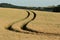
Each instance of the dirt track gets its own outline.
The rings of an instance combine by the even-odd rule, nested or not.
[[[1,33],[0,33],[0,40],[60,40],[60,34],[59,34],[60,32],[57,30],[57,31],[55,30],[56,32],[52,31],[50,32],[50,30],[48,32],[46,28],[45,31],[44,30],[40,30],[40,29],[43,29],[45,27],[43,26],[43,28],[41,28],[41,26],[39,26],[41,24],[40,21],[43,22],[43,20],[42,19],[40,20],[40,19],[38,19],[40,16],[43,16],[45,18],[45,15],[47,15],[47,14],[50,15],[50,16],[46,16],[47,17],[49,18],[51,16],[52,18],[54,16],[57,18],[57,20],[60,20],[58,18],[60,14],[52,14],[52,17],[51,14],[48,14],[49,12],[41,12],[41,13],[40,12],[39,13],[35,11],[31,11],[31,10],[22,10],[21,8],[19,11],[18,9],[10,9],[10,8],[0,8],[1,11],[0,11],[0,31]],[[37,24],[33,24],[36,23],[36,20],[38,23]],[[59,33],[56,33],[58,31]],[[44,19],[45,22],[46,20]],[[58,17],[56,17],[57,15]],[[39,25],[37,25],[39,23]],[[36,25],[38,26],[36,27]],[[56,22],[59,23],[56,21]],[[55,28],[58,29],[58,28]],[[3,13],[1,14],[1,13]],[[43,13],[41,14],[41,13]],[[41,15],[39,16],[39,15]],[[37,28],[37,27],[39,27]],[[38,17],[39,16],[39,17]],[[41,21],[42,20],[42,21]],[[47,20],[48,21],[48,20]],[[59,21],[60,22],[60,21]],[[43,24],[44,25],[44,24]],[[53,29],[54,29],[54,28]],[[60,29],[59,30],[60,30]]]

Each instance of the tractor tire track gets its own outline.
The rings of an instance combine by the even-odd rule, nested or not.
[[[16,30],[13,28],[12,27],[15,23],[17,23],[16,21],[14,24],[10,25],[7,29],[11,31],[23,33],[25,33],[30,34],[28,33],[30,32],[29,30],[31,29],[26,28],[28,29],[25,30],[29,32],[28,32],[20,31],[21,30]],[[23,31],[24,29],[24,27],[25,25],[34,20],[36,16],[36,14],[35,13],[31,11],[33,15],[32,19],[29,19],[31,20],[24,24],[23,25],[21,28]],[[30,16],[30,12],[28,11],[27,10],[28,16],[24,19],[26,19]],[[21,21],[17,21],[19,22]],[[22,29],[22,28],[23,28],[23,29]],[[31,32],[32,30],[33,31],[32,29]]]
[[[24,19],[17,21],[13,23],[8,27],[6,29],[11,31],[20,32],[18,30],[14,30],[12,27],[14,24],[20,21],[27,19],[30,15],[31,14],[27,11],[26,11],[28,14]]]
[[[29,21],[20,28],[23,30],[24,30],[32,32],[36,32],[37,31],[27,28],[28,23],[32,21],[36,18],[36,13],[32,11],[31,12],[33,13],[34,17]]]
[[[12,28],[12,25],[14,25],[14,24],[18,22],[15,22],[15,23],[11,25],[7,28],[8,30],[21,33],[28,34],[35,34],[33,33],[40,34],[51,35],[53,35],[60,36],[60,34],[52,33],[47,33],[41,32],[31,29],[27,27],[28,23],[29,23],[35,19],[36,17],[36,13],[32,11],[31,11],[33,14],[34,15],[32,19],[26,23],[24,24],[23,25],[20,29],[25,31],[16,30]],[[30,12],[28,11],[27,10],[28,15],[27,16],[24,20],[28,18],[30,16]],[[17,21],[19,22],[21,21]],[[22,21],[23,21],[23,20],[22,19]],[[29,32],[26,32],[27,31]]]
[[[31,11],[34,15],[34,16],[30,21],[23,25],[24,26],[20,28],[23,30],[24,30],[34,33],[32,32],[39,34],[37,33],[44,34],[48,34],[55,35],[58,36],[56,35],[60,36],[60,34],[52,33],[47,33],[41,32],[31,29],[27,27],[28,23],[29,23],[35,19],[36,17],[36,13],[32,11]]]

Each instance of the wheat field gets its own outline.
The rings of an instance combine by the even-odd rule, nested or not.
[[[60,13],[48,12],[39,11],[33,10],[20,9],[6,8],[0,8],[0,40],[60,40],[60,30],[59,32],[60,28],[60,18],[59,20],[60,16]]]
[[[34,21],[33,21],[28,24],[29,28],[40,32],[49,33],[53,33],[60,34],[60,13],[47,12],[35,11],[33,12],[35,12],[37,16]]]

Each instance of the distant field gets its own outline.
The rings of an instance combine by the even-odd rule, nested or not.
[[[60,40],[60,30],[59,32],[60,28],[60,13],[48,12],[39,11],[31,10],[15,9],[9,8],[0,8],[0,40]]]

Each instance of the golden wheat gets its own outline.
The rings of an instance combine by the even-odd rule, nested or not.
[[[56,32],[58,33],[59,31],[57,31],[57,29],[59,30],[59,28],[57,28],[55,25],[54,26],[51,25],[50,27],[50,22],[51,24],[59,24],[60,21],[59,21],[60,20],[59,17],[60,17],[60,14],[57,13],[57,14],[51,12],[50,14],[49,12],[34,11],[36,13],[36,17],[35,20],[31,21],[32,18],[34,19],[33,17],[34,17],[33,13],[29,10],[30,16],[28,17],[27,15],[29,14],[26,12],[26,10],[23,10],[24,9],[0,8],[0,40],[60,40],[60,35],[46,34],[45,33],[38,33],[36,34],[36,33],[31,34],[29,33],[30,31],[28,31],[28,32],[26,30],[22,30],[21,27],[23,27],[24,24],[26,24],[28,22],[30,23],[28,25],[26,25],[29,28],[33,30],[36,30],[40,32],[49,32],[49,33],[52,33],[53,32],[53,33],[56,33]],[[12,27],[14,30],[13,31],[6,29],[7,27],[12,26]],[[22,32],[15,32],[15,30],[23,31]],[[52,30],[54,30],[54,28],[56,28],[56,32],[55,31],[52,31]],[[23,32],[27,32],[27,33],[23,33]],[[49,28],[52,28],[52,29],[49,29]],[[48,23],[48,25],[47,24]],[[48,26],[49,25],[49,27]],[[47,30],[49,30],[47,31]],[[51,32],[50,31],[51,30]],[[30,22],[29,21],[30,21]],[[54,27],[55,26],[55,27]],[[44,28],[44,29],[43,28]]]
[[[34,11],[36,14],[37,15],[34,21],[30,22],[27,26],[29,26],[29,28],[35,30],[39,32],[49,33],[53,33],[60,34],[60,13],[48,12],[38,11]]]

